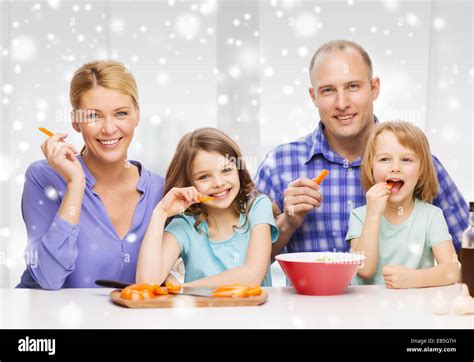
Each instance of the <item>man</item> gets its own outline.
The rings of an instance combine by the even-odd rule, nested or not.
[[[350,248],[345,239],[351,210],[366,203],[365,195],[360,182],[360,167],[368,136],[378,119],[373,115],[373,102],[377,99],[380,89],[380,80],[372,75],[372,62],[366,51],[359,45],[351,41],[337,40],[325,44],[316,51],[311,60],[309,70],[311,85],[308,92],[319,113],[320,121],[315,131],[296,141],[278,146],[268,154],[257,172],[255,182],[258,189],[272,198],[284,212],[276,219],[281,235],[273,246],[272,257],[284,251],[291,252],[346,251]],[[442,209],[456,248],[460,250],[461,234],[468,224],[468,208],[466,202],[438,159],[433,156],[438,178],[440,190],[433,204]],[[324,168],[331,172],[320,186],[312,180]]]

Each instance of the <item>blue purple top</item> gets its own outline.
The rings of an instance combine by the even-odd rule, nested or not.
[[[85,173],[86,183],[79,224],[72,225],[57,215],[66,189],[66,184],[63,178],[43,160],[32,163],[27,170],[22,199],[22,215],[27,228],[28,242],[25,255],[27,267],[17,288],[40,288],[49,289],[72,288],[86,288],[95,287],[95,279],[114,279],[134,283],[137,261],[140,246],[147,229],[155,205],[161,200],[164,186],[164,179],[160,176],[152,173],[135,161],[129,161],[139,168],[140,177],[136,189],[142,194],[134,212],[132,224],[124,238],[120,239],[99,196],[93,189],[96,181],[86,166],[81,157],[78,157]]]

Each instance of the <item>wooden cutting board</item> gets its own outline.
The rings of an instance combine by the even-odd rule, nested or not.
[[[125,300],[120,298],[121,290],[115,290],[110,293],[111,298],[114,303],[127,308],[157,308],[202,307],[225,307],[248,306],[257,306],[266,302],[268,295],[263,289],[261,295],[247,298],[212,298],[184,295],[171,295],[159,296],[153,299],[137,301]]]

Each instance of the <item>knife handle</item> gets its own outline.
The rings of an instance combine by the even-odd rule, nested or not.
[[[127,283],[114,280],[101,280],[101,279],[95,281],[95,284],[102,287],[112,288],[116,288],[121,289],[125,288],[131,285],[130,283]]]

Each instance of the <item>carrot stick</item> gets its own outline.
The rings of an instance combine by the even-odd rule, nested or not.
[[[322,171],[317,177],[313,179],[317,184],[321,184],[322,182],[329,173],[330,172],[326,169],[323,169]]]
[[[210,196],[198,196],[198,198],[199,202],[204,203],[215,199],[214,197]]]
[[[40,129],[38,130],[42,132],[49,137],[53,136],[54,134],[54,133],[43,127],[37,128]]]

